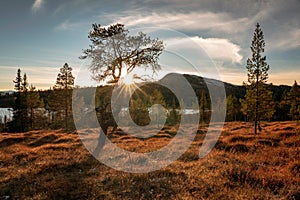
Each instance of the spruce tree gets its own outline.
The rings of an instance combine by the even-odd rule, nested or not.
[[[63,104],[64,115],[65,121],[65,128],[68,132],[69,128],[69,120],[71,117],[71,107],[72,89],[74,86],[74,77],[72,74],[72,69],[66,62],[62,68],[60,68],[60,72],[58,74],[55,86],[55,90],[59,90],[61,91],[57,93],[61,93],[62,91],[62,96],[60,95],[56,97],[58,97],[57,101],[61,101]]]
[[[19,70],[18,68],[16,79],[12,82],[14,82],[14,87],[16,91],[16,96],[15,101],[13,107],[13,119],[11,125],[11,130],[16,131],[23,132],[27,130],[28,130],[28,108],[27,110],[28,105],[27,101],[28,89],[28,85],[27,76],[25,73],[22,79],[20,68]]]
[[[242,103],[242,109],[243,113],[247,115],[250,120],[254,122],[254,134],[257,134],[257,129],[260,128],[260,120],[270,119],[274,113],[272,97],[272,93],[269,89],[266,84],[268,79],[268,74],[269,66],[266,61],[266,56],[263,56],[265,46],[264,35],[259,24],[257,22],[251,46],[252,57],[248,58],[246,67],[248,71],[248,83],[243,83],[246,87],[246,92],[245,99],[241,101]]]
[[[203,123],[204,123],[204,122],[206,118],[205,113],[206,108],[207,110],[207,99],[206,95],[204,91],[202,91],[201,96],[199,109],[200,111],[200,122]]]
[[[299,115],[300,115],[299,111],[300,105],[300,87],[297,82],[298,81],[295,81],[292,87],[288,93],[287,93],[286,97],[286,101],[290,106],[289,115],[290,115],[292,120],[294,120],[299,119]]]
[[[44,103],[42,99],[41,99],[38,91],[36,91],[34,86],[30,84],[27,99],[28,108],[30,117],[29,121],[30,123],[30,129],[34,129],[35,127],[35,123],[34,125],[35,119],[35,109],[39,108],[43,108],[44,107]]]
[[[235,121],[237,120],[237,116],[238,114],[240,109],[240,105],[238,100],[237,97],[233,96],[234,95],[229,95],[227,98],[227,121]]]

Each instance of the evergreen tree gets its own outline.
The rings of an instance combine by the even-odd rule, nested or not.
[[[240,104],[238,100],[235,96],[231,95],[230,94],[227,98],[227,121],[235,121],[237,120],[237,116],[241,108],[240,109]]]
[[[22,86],[21,101],[21,119],[22,127],[24,127],[24,130],[22,131],[28,131],[29,129],[29,121],[28,104],[28,82],[26,73],[24,73],[23,78]]]
[[[175,103],[175,99],[173,96],[172,100],[172,104],[171,107],[172,107],[168,114],[167,123],[170,125],[174,125],[178,124],[179,120],[180,122],[180,117],[178,112],[177,110],[176,101]]]
[[[43,108],[44,107],[44,103],[42,99],[41,99],[38,91],[36,91],[34,86],[32,85],[30,85],[29,88],[29,92],[27,97],[27,101],[28,107],[30,118],[29,123],[30,121],[30,129],[34,129],[35,127],[35,118],[36,118],[35,114],[35,109],[39,108]],[[40,117],[42,117],[41,115]]]
[[[294,120],[299,119],[299,115],[300,115],[299,111],[300,103],[300,87],[297,83],[296,81],[295,81],[292,87],[288,93],[287,92],[286,99],[286,103],[288,103],[290,107],[289,114],[290,115],[292,120]]]
[[[246,92],[245,99],[241,101],[242,103],[242,109],[243,113],[247,115],[250,120],[254,121],[254,134],[257,134],[257,129],[261,127],[259,127],[260,120],[270,119],[274,113],[272,97],[272,93],[267,86],[266,83],[268,79],[268,74],[269,66],[266,61],[266,56],[262,56],[262,53],[264,53],[265,44],[263,31],[261,29],[259,23],[257,23],[252,42],[251,46],[252,58],[248,58],[246,67],[248,71],[248,84],[244,83],[246,87]]]
[[[204,91],[202,91],[200,100],[200,104],[199,108],[200,112],[200,122],[203,123],[205,119],[206,119],[205,112],[207,108],[207,99],[206,95]]]
[[[52,98],[50,102],[50,107],[54,107],[57,106],[56,110],[59,111],[58,109],[62,108],[64,110],[64,114],[65,128],[68,132],[69,129],[72,110],[71,109],[72,89],[74,86],[74,77],[72,74],[72,68],[66,63],[65,63],[58,74],[55,86],[54,87],[54,92],[52,96]]]
[[[21,110],[22,112],[21,105],[21,101],[22,83],[22,79],[20,67],[17,72],[17,76],[16,77],[14,81],[13,79],[14,87],[15,91],[16,89],[16,95],[15,100],[13,106],[13,120],[12,120],[10,128],[12,131],[16,131],[23,132],[23,128],[21,124]]]
[[[166,108],[166,103],[163,94],[157,89],[155,89],[152,96],[151,103],[153,105],[152,108],[151,119],[155,120],[157,127],[159,127],[161,120],[162,122],[165,118],[165,116],[166,114],[161,106]],[[154,104],[158,104],[158,105],[154,105]]]
[[[15,90],[17,91],[15,101],[13,107],[13,119],[10,128],[13,131],[25,132],[28,128],[28,123],[27,96],[28,85],[27,78],[26,74],[25,73],[22,79],[20,68],[19,70],[18,68],[16,79],[13,81],[15,85],[14,86]]]

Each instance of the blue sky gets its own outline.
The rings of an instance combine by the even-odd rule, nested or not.
[[[137,29],[147,31],[147,27],[155,27],[163,30],[174,30],[181,34],[172,34],[172,31],[166,32],[160,32],[160,38],[164,40],[170,50],[174,50],[195,65],[202,65],[195,49],[196,47],[200,53],[203,49],[214,63],[222,80],[228,82],[240,85],[247,79],[245,66],[246,60],[250,55],[250,46],[256,22],[260,23],[265,34],[267,62],[270,64],[269,81],[275,84],[293,84],[294,80],[299,80],[300,74],[300,0],[279,1],[275,0],[250,1],[242,0],[217,1],[213,0],[146,0],[142,1],[134,0],[109,0],[71,0],[61,1],[39,0],[12,0],[1,2],[0,13],[0,25],[1,29],[0,46],[0,90],[14,89],[12,81],[15,77],[18,68],[27,73],[30,83],[34,84],[38,89],[46,89],[55,84],[55,79],[60,67],[66,62],[73,68],[75,76],[83,65],[83,61],[78,58],[81,54],[83,49],[87,48],[90,43],[87,36],[92,24],[97,23],[107,25],[117,22],[124,23],[128,31]],[[187,73],[192,72],[184,64],[170,67],[170,62],[162,74],[173,71]],[[214,75],[203,70],[203,75],[214,77]]]

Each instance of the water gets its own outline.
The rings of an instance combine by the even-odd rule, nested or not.
[[[4,121],[4,117],[6,116],[8,121],[10,121],[12,118],[13,114],[11,110],[13,109],[10,108],[0,108],[0,122],[3,123]]]

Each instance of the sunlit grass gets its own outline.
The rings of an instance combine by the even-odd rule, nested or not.
[[[145,199],[293,199],[297,199],[299,195],[300,182],[299,169],[300,151],[299,134],[300,126],[293,122],[280,123],[276,122],[262,124],[263,130],[258,136],[254,136],[251,124],[240,122],[226,123],[218,143],[209,155],[202,159],[198,158],[199,148],[203,141],[206,131],[206,126],[199,127],[200,131],[196,135],[195,140],[186,152],[176,161],[166,168],[146,174],[131,174],[114,170],[100,163],[92,157],[82,144],[76,133],[66,134],[60,131],[34,131],[26,133],[0,133],[0,198],[21,199]],[[173,136],[167,133],[174,127],[166,127],[154,137],[142,140],[128,135],[114,134],[109,136],[112,142],[125,149],[136,152],[148,152],[161,148],[166,145],[172,140]],[[87,133],[95,130],[90,128]]]

